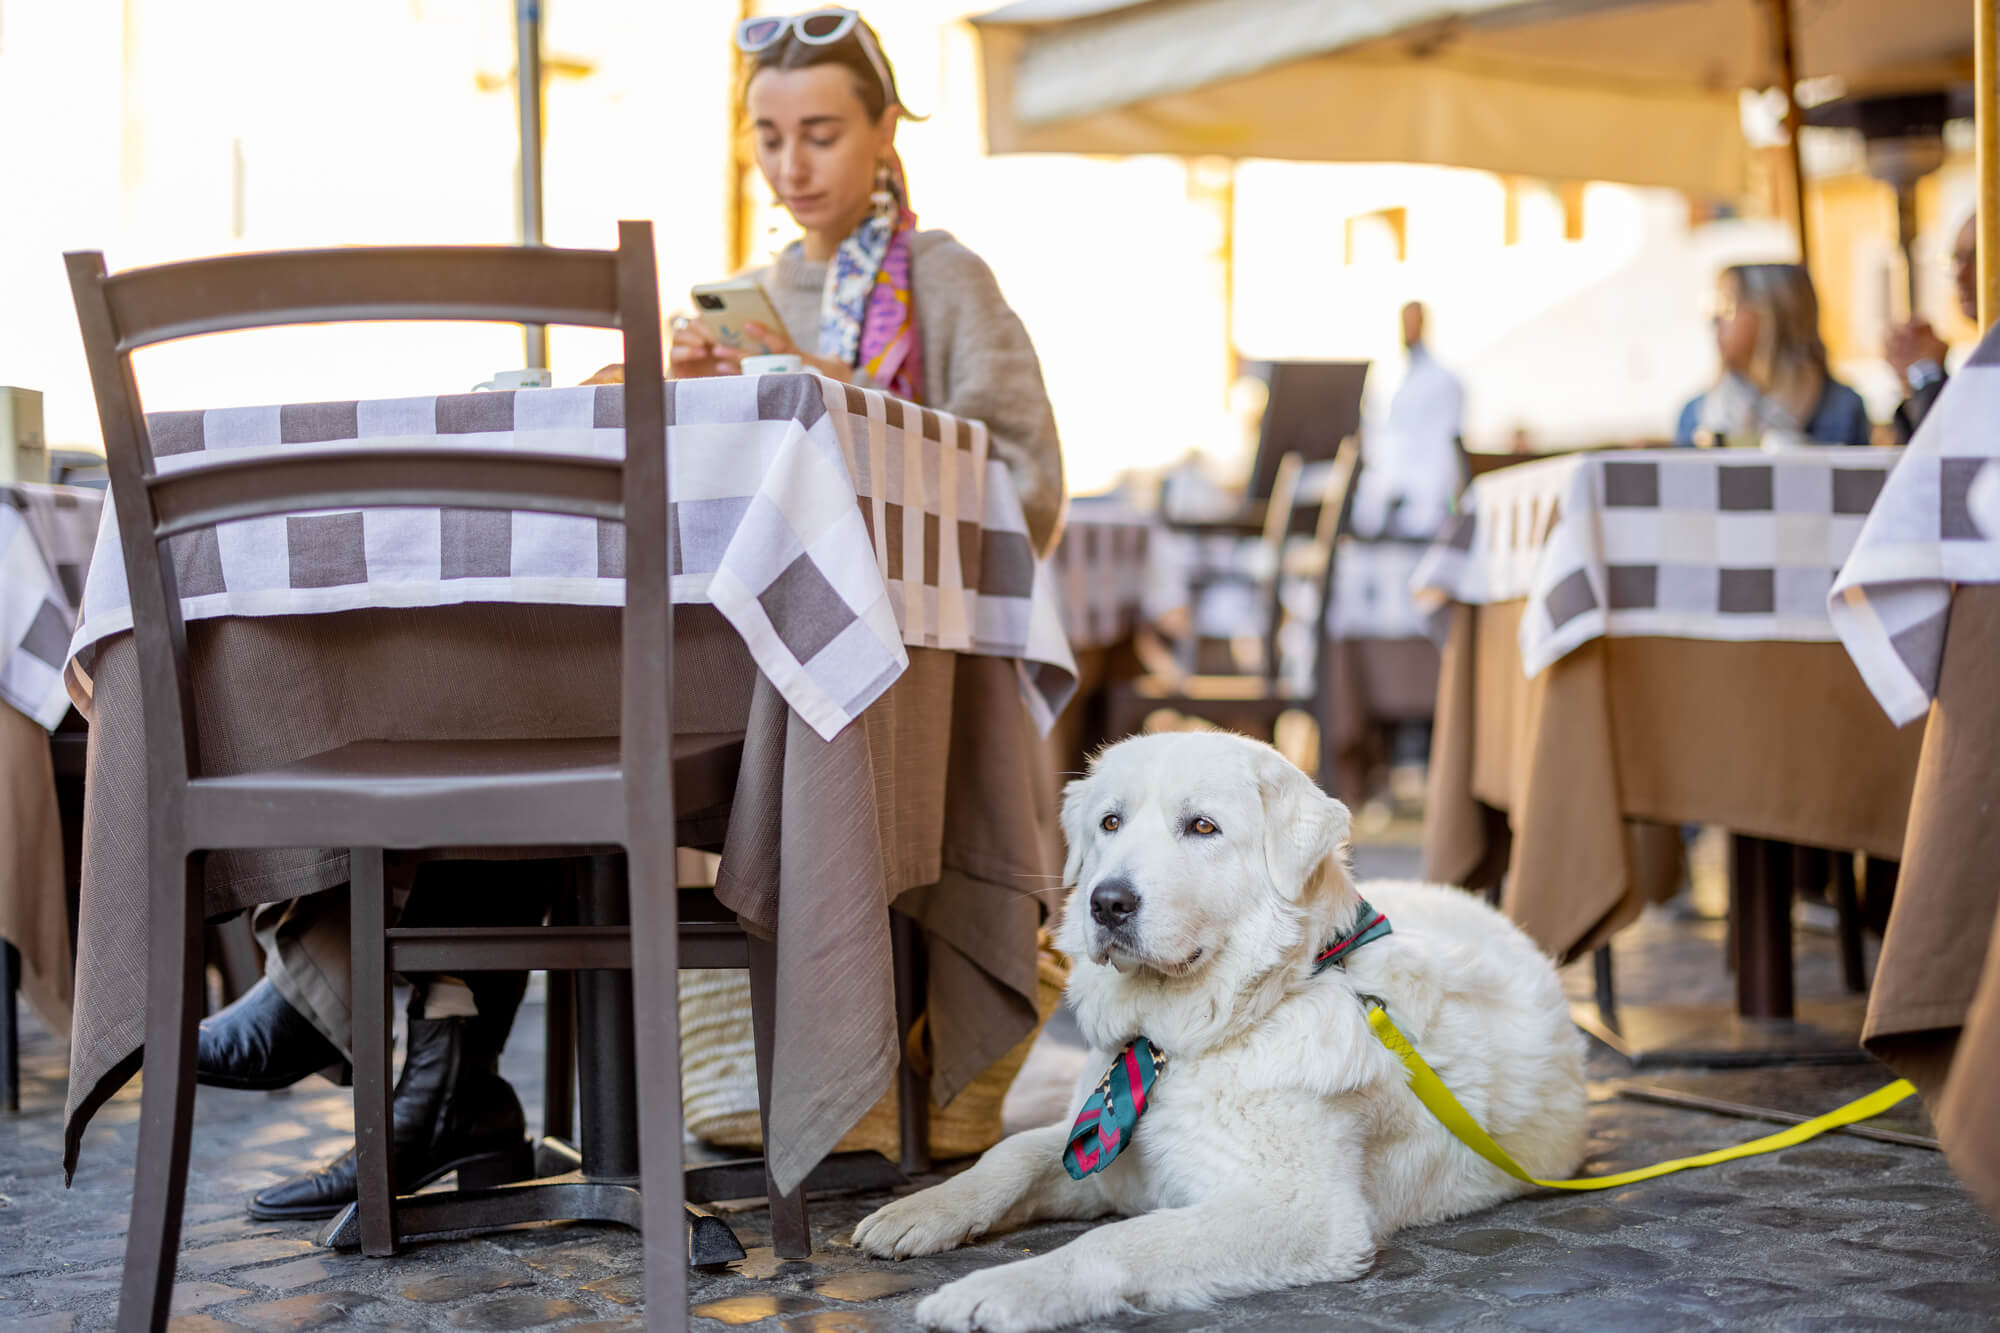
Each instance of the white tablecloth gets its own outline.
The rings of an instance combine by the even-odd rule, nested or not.
[[[907,668],[906,644],[1017,659],[1027,705],[1045,732],[1073,690],[1075,672],[1051,578],[1029,541],[1018,498],[1002,462],[989,456],[985,427],[811,374],[673,381],[666,387],[674,600],[712,603],[733,624],[784,699],[823,737],[833,737]],[[616,526],[578,517],[463,510],[384,509],[251,519],[171,541],[185,616],[280,615],[477,602],[622,604],[623,534]],[[163,472],[221,453],[336,446],[503,448],[616,457],[623,450],[623,386],[605,386],[152,414],[148,421]],[[70,650],[70,692],[87,698],[93,645],[132,624],[115,520],[107,513]]]
[[[1994,328],[1941,391],[1883,491],[1827,599],[1831,618],[1862,676],[1889,716],[1901,725],[1925,716],[1935,693],[1954,583],[2000,583],[2000,420],[2000,327]]]
[[[1828,591],[1902,450],[1814,447],[1773,453],[1745,450],[1660,450],[1592,452],[1504,469],[1476,479],[1466,507],[1426,555],[1413,579],[1420,598],[1432,605],[1527,599],[1519,636],[1524,668],[1531,677],[1581,644],[1601,635],[1674,637],[1734,641],[1833,641],[1838,636],[1826,609]]]
[[[103,493],[91,489],[24,483],[0,483],[0,700],[53,731],[70,705],[62,673],[102,509]]]

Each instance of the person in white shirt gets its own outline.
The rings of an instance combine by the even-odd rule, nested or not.
[[[1378,427],[1363,429],[1361,474],[1355,499],[1354,528],[1361,537],[1429,539],[1447,519],[1463,481],[1458,442],[1462,428],[1464,393],[1460,381],[1431,355],[1423,340],[1426,312],[1420,303],[1410,302],[1401,309],[1402,337],[1409,356],[1406,373]]]

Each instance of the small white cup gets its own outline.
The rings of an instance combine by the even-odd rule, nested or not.
[[[769,354],[743,358],[741,365],[742,373],[746,375],[785,373],[797,373],[803,371],[804,363],[801,356],[794,354]]]
[[[473,391],[509,391],[523,389],[552,387],[552,372],[545,368],[527,368],[497,372],[491,380],[473,386]]]

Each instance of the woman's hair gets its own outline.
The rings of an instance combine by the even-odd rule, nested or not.
[[[895,83],[894,70],[874,31],[865,19],[857,19],[854,29],[834,43],[817,44],[800,41],[794,32],[786,31],[776,41],[747,57],[742,90],[746,96],[751,79],[764,70],[794,70],[834,64],[848,69],[854,80],[856,92],[872,121],[879,121],[889,106],[904,107]],[[869,45],[880,62],[880,73],[870,54]],[[915,118],[904,108],[905,117]]]
[[[1807,270],[1797,264],[1761,263],[1734,265],[1724,270],[1723,277],[1733,283],[1738,304],[1755,310],[1758,321],[1757,353],[1753,364],[1758,377],[1772,382],[1782,378],[1794,367],[1809,366],[1824,376],[1828,368],[1828,356],[1819,329],[1819,308],[1813,284]]]

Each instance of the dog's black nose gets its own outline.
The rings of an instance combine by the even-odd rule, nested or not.
[[[1139,908],[1139,897],[1128,880],[1121,878],[1112,878],[1099,883],[1090,894],[1091,917],[1099,924],[1109,929],[1127,924]]]

